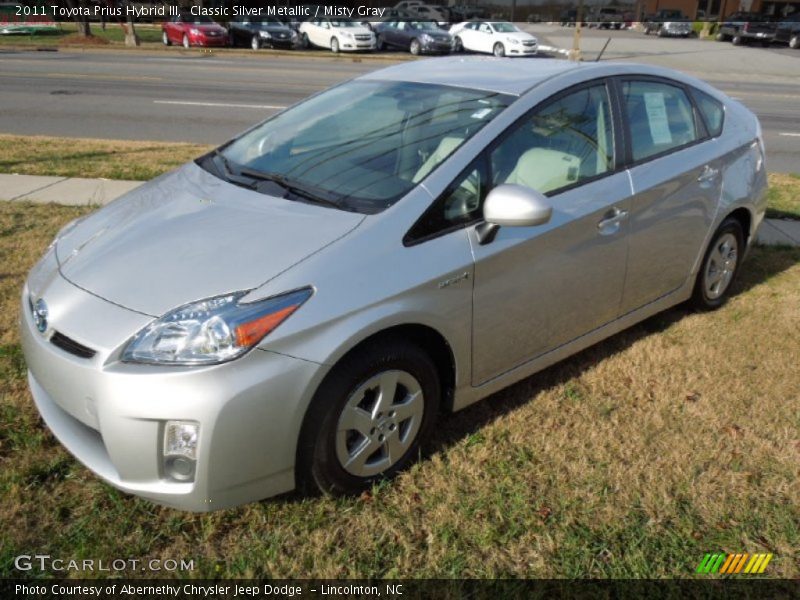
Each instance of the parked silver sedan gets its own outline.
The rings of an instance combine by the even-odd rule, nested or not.
[[[205,156],[155,180],[101,210],[64,228],[28,277],[22,296],[21,328],[32,396],[49,428],[78,459],[113,486],[156,502],[193,511],[218,509],[293,490],[353,493],[406,467],[417,458],[442,411],[457,410],[679,302],[689,301],[701,310],[721,306],[765,212],[766,173],[759,122],[745,107],[700,81],[666,69],[635,65],[538,60],[525,64],[489,57],[432,59],[389,67],[334,87],[271,118]]]

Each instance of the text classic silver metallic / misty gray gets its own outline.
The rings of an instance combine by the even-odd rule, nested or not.
[[[163,504],[200,512],[260,499],[296,488],[350,494],[413,462],[442,410],[457,410],[672,305],[689,300],[701,310],[720,306],[764,215],[766,180],[760,125],[746,108],[704,83],[670,70],[636,65],[538,60],[519,62],[488,57],[431,59],[390,67],[344,83],[280,113],[209,154],[147,184],[101,210],[64,228],[28,277],[22,296],[21,330],[32,395],[48,427],[77,458],[113,486]]]

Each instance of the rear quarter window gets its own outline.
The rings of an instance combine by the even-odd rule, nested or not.
[[[722,131],[724,119],[724,109],[722,103],[707,94],[696,89],[692,88],[691,93],[706,125],[708,132],[711,137],[716,137],[720,135]]]

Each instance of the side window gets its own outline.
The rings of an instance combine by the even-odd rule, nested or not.
[[[718,137],[722,132],[724,117],[724,109],[721,103],[707,94],[696,89],[692,88],[691,93],[707,127],[710,137]]]
[[[492,33],[492,31],[488,24],[484,23],[482,23],[479,28],[479,32],[480,31],[484,33]]]
[[[516,184],[525,186],[546,194],[613,170],[614,164],[613,126],[611,116],[609,94],[604,83],[571,93],[536,110],[513,127],[490,154],[493,186],[504,184]]]
[[[422,216],[405,236],[404,243],[409,244],[421,241],[433,236],[455,229],[479,218],[482,201],[487,191],[488,178],[483,154],[460,174],[439,198]]]
[[[692,104],[683,89],[675,85],[651,81],[624,81],[622,85],[623,99],[626,109],[632,149],[632,159],[638,161],[675,149],[696,141],[698,137]]]

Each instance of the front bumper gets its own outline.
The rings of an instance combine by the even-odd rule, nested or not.
[[[450,53],[452,50],[452,41],[443,41],[435,40],[428,42],[422,42],[421,46],[423,52],[428,53]]]
[[[81,462],[114,487],[161,504],[192,511],[208,511],[250,502],[291,490],[294,486],[294,467],[297,438],[308,401],[326,368],[311,362],[257,349],[237,360],[221,365],[191,368],[125,364],[116,360],[120,350],[106,350],[101,340],[97,354],[89,359],[77,357],[50,342],[54,329],[75,339],[75,323],[88,317],[108,328],[114,323],[138,324],[150,318],[111,304],[73,286],[57,275],[44,293],[54,319],[45,335],[38,332],[29,309],[27,285],[23,292],[20,324],[23,349],[29,370],[28,377],[32,396],[45,422],[62,444]],[[180,483],[164,473],[163,438],[166,420],[194,421],[200,424],[194,481]],[[84,316],[75,316],[75,306]]]
[[[190,44],[199,46],[210,47],[223,47],[228,45],[228,39],[226,35],[214,36],[210,36],[203,34],[199,35],[189,35]]]
[[[520,44],[518,45],[506,45],[506,56],[532,56],[538,54],[538,45],[528,46]]]

